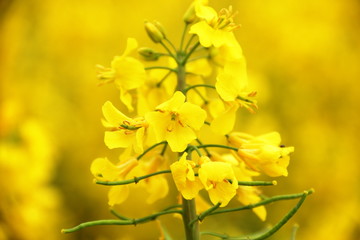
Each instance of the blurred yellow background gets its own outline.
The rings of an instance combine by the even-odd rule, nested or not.
[[[143,29],[143,21],[156,19],[164,25],[170,39],[179,39],[183,28],[182,16],[191,1],[170,1],[60,0],[56,1],[26,0],[1,0],[0,6],[0,240],[73,239],[158,239],[159,231],[155,222],[135,227],[108,226],[89,228],[70,235],[61,235],[60,230],[88,220],[111,218],[107,204],[107,187],[93,185],[89,168],[93,158],[112,155],[116,157],[119,152],[107,150],[103,143],[103,128],[100,121],[102,104],[107,100],[118,102],[118,91],[111,86],[97,87],[95,64],[108,65],[113,57],[122,53],[127,37],[135,37],[142,46],[153,46]],[[296,147],[289,168],[289,177],[278,178],[278,186],[264,189],[265,194],[271,195],[300,192],[313,187],[316,192],[310,196],[295,217],[271,239],[289,239],[293,223],[300,223],[297,239],[338,240],[360,240],[360,175],[358,137],[360,133],[360,113],[358,104],[360,99],[360,4],[358,0],[248,1],[213,1],[209,3],[217,10],[230,5],[239,12],[235,20],[243,26],[235,32],[247,59],[251,87],[258,91],[259,110],[255,115],[240,111],[238,129],[256,135],[276,130],[281,133],[284,143]],[[229,231],[239,234],[243,232],[242,227],[257,231],[265,226],[250,214],[237,213],[223,218],[229,220]],[[268,205],[269,224],[275,224],[295,202]],[[118,208],[138,218],[152,211],[149,207],[142,207],[141,200],[137,199]],[[181,221],[165,216],[170,231],[182,231]],[[201,226],[208,228],[217,223],[214,219]],[[176,199],[156,203],[157,209]]]

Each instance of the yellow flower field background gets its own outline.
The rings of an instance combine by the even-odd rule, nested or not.
[[[156,221],[139,226],[100,226],[84,229],[72,234],[61,234],[60,230],[90,220],[111,218],[107,203],[107,188],[95,185],[89,168],[93,159],[109,155],[116,159],[120,150],[108,150],[104,144],[104,129],[101,123],[101,107],[108,99],[121,109],[118,90],[109,85],[97,86],[96,64],[108,65],[114,56],[122,54],[128,37],[135,37],[141,46],[154,46],[144,31],[144,20],[157,20],[163,24],[170,39],[178,44],[183,28],[182,17],[191,1],[123,1],[103,0],[75,1],[5,0],[0,2],[0,213],[0,240],[71,239],[158,239],[160,232]],[[356,0],[282,1],[212,1],[211,3],[216,10],[231,5],[237,10],[236,21],[242,25],[235,33],[246,57],[250,86],[258,92],[258,109],[255,114],[240,110],[236,129],[256,135],[276,130],[281,133],[283,144],[296,147],[288,167],[289,177],[277,177],[278,186],[261,188],[266,195],[294,193],[313,188],[316,192],[309,197],[296,215],[272,239],[290,239],[293,224],[300,224],[296,239],[341,240],[360,240],[360,168],[358,139],[360,132],[360,2]],[[223,232],[239,234],[265,229],[268,224],[275,224],[296,202],[290,201],[267,206],[268,216],[266,223],[260,222],[251,211],[232,213],[208,220],[200,226],[206,229],[221,223]],[[118,211],[137,218],[176,200],[176,189],[172,182],[168,198],[146,206],[143,191],[136,192],[122,205],[116,207]],[[183,231],[181,221],[173,216],[160,217],[174,238]]]

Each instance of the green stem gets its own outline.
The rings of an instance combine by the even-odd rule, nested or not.
[[[307,196],[313,193],[313,189],[308,191],[304,191],[303,193],[299,194],[286,195],[282,196],[278,196],[277,198],[282,197],[286,197],[282,199],[287,199],[300,198],[297,204],[275,225],[269,230],[256,236],[248,236],[234,237],[230,237],[227,235],[220,234],[209,232],[205,232],[201,234],[204,235],[209,235],[218,237],[222,239],[233,240],[261,240],[266,239],[273,235],[276,232],[285,224],[291,219],[301,206],[305,200]],[[220,213],[220,210],[216,212]]]
[[[135,177],[132,179],[117,181],[97,181],[94,183],[101,185],[113,186],[116,185],[124,185],[133,183],[137,183],[140,181],[153,176],[161,174],[170,173],[171,173],[171,170],[162,170],[164,171],[160,171],[149,174],[143,176],[137,177]]]
[[[168,44],[169,42],[169,44],[173,49],[176,53],[177,51],[177,50],[175,46],[173,44],[169,39],[165,38],[165,40]]]
[[[177,72],[177,70],[169,67],[159,66],[153,66],[151,67],[147,67],[143,68],[146,70],[161,69],[168,70],[173,72]]]
[[[174,57],[174,60],[178,60],[177,59],[173,53],[174,52],[170,52],[172,51],[162,42],[160,42],[160,43],[169,54],[173,59]]]
[[[312,192],[313,194],[313,190],[309,190],[302,193],[294,194],[282,195],[271,197],[257,203],[244,206],[236,208],[222,209],[211,213],[210,215],[213,215],[225,213],[239,211],[247,209],[252,209],[256,207],[268,204],[274,202],[282,200],[287,200],[301,198],[305,195],[306,196],[311,194]]]
[[[186,52],[190,45],[192,41],[195,37],[196,35],[193,34],[193,36],[192,34],[186,45],[184,51]]]
[[[202,222],[204,218],[210,214],[210,213],[214,211],[220,207],[221,203],[219,203],[210,208],[198,215],[198,217],[194,219],[190,222],[190,226],[191,226],[197,221],[198,221]]]
[[[168,145],[168,143],[165,143],[162,150],[160,154],[162,156],[164,156],[165,153]]]
[[[62,233],[71,233],[87,227],[102,225],[136,225],[142,223],[144,223],[155,220],[158,216],[169,214],[173,214],[175,213],[182,214],[182,210],[167,210],[169,211],[164,211],[153,214],[150,215],[142,218],[125,220],[116,220],[112,219],[106,220],[99,220],[82,223],[72,228],[66,229],[62,229]]]
[[[193,85],[188,87],[183,90],[183,93],[186,94],[188,90],[189,91],[191,89],[199,87],[205,87],[215,89],[215,86],[207,84],[195,84],[197,85]]]
[[[167,144],[167,143],[166,141],[162,141],[162,142],[157,143],[145,150],[142,154],[137,157],[137,160],[139,160],[150,151],[156,147],[162,144]]]
[[[185,37],[187,30],[187,29],[189,25],[188,23],[185,23],[185,25],[182,35],[180,45],[180,52],[184,51],[183,50],[183,46],[185,38]]]
[[[195,199],[189,200],[187,200],[183,198],[182,200],[183,212],[183,221],[185,229],[186,240],[198,240],[200,239],[199,234],[199,229],[198,222],[196,221],[195,223],[191,224],[191,223],[194,219],[197,220],[196,210],[196,208]]]
[[[222,234],[211,232],[202,232],[199,234],[203,235],[207,235],[217,237],[223,239],[228,239],[228,235]]]
[[[204,149],[204,150],[208,157],[211,157],[211,155],[209,151],[205,148]],[[200,144],[198,145],[203,145],[203,143],[198,139],[195,140]]]
[[[179,91],[181,91],[185,88],[186,84],[186,74],[185,65],[181,64],[178,64],[177,73],[177,86],[176,90]]]
[[[122,220],[131,220],[131,219],[124,216],[123,216],[116,211],[117,210],[111,209],[110,210],[110,211],[113,215]]]
[[[156,85],[156,87],[159,87],[157,88],[161,87],[162,83],[169,77],[172,72],[173,71],[169,71]]]
[[[195,57],[191,59],[190,59],[186,62],[191,62],[196,61],[202,59],[209,59],[209,55],[205,55],[207,56],[201,56]]]
[[[212,147],[223,148],[232,150],[237,151],[238,151],[238,148],[233,147],[224,145],[212,144],[207,144],[203,145],[200,145],[196,147],[199,148],[205,148]]]
[[[238,181],[238,185],[245,186],[272,186],[277,185],[277,181],[273,180],[275,181]]]
[[[191,151],[195,150],[200,158],[202,156],[202,154],[198,148],[196,147],[198,146],[190,145],[189,144],[189,148],[192,149],[188,152],[193,152]]]
[[[196,49],[200,44],[200,42],[197,42],[189,51],[185,57],[182,61],[182,64],[185,64],[189,58]]]
[[[302,195],[300,199],[294,208],[291,209],[275,226],[268,231],[263,234],[262,234],[259,236],[252,238],[244,237],[246,238],[234,238],[234,240],[236,239],[241,240],[261,240],[265,239],[269,237],[279,230],[282,226],[286,224],[290,219],[296,213],[303,203],[308,195],[312,193],[312,191],[310,192],[305,191]]]
[[[198,240],[200,239],[199,232],[199,227],[197,221],[195,224],[191,225],[190,224],[191,221],[197,217],[196,212],[196,208],[195,199],[189,200],[182,198],[183,218],[183,224],[184,224],[186,240]],[[177,72],[177,86],[176,90],[179,91],[183,91],[186,85],[186,69],[185,67],[186,61],[182,61],[183,53],[179,51],[177,61],[178,65]],[[191,155],[189,152],[188,159],[189,157],[190,159]]]

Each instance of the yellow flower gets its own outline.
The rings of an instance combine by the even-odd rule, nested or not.
[[[187,155],[186,151],[181,157],[179,161],[174,162],[170,167],[172,174],[173,178],[177,188],[185,199],[189,200],[192,199],[197,196],[198,193],[203,187],[200,181],[195,175],[193,169],[195,167],[196,163],[190,160],[186,160]]]
[[[239,162],[233,155],[229,154],[225,154],[221,155],[215,152],[211,152],[211,160],[215,161],[228,163],[232,165],[233,170],[237,180],[240,181],[252,181],[252,176],[257,176],[260,174],[247,168],[244,162]],[[236,196],[238,201],[245,205],[254,204],[262,200],[259,196],[260,192],[256,187],[250,186],[239,186],[236,192]],[[260,206],[252,209],[255,214],[263,221],[265,221],[267,212],[264,206]]]
[[[212,7],[206,6],[208,1],[204,0],[196,0],[194,3],[194,7],[196,16],[201,20],[194,24],[190,29],[189,33],[198,35],[200,44],[205,47],[209,47],[213,46],[218,48],[232,39],[233,35],[232,31],[239,26],[234,23],[233,19],[234,13],[233,15],[231,6],[227,9],[222,9],[218,15]]]
[[[221,203],[220,207],[225,207],[229,202],[235,195],[238,187],[238,182],[233,171],[231,164],[223,162],[214,162],[210,161],[207,157],[201,157],[206,159],[202,159],[203,163],[204,162],[199,170],[199,177],[205,188],[208,192],[210,199],[213,204]]]
[[[239,148],[237,156],[242,160],[252,169],[259,172],[263,172],[269,176],[273,177],[282,176],[288,176],[287,168],[290,158],[289,154],[294,151],[294,147],[287,147],[280,145],[281,139],[280,134],[276,132],[273,132],[256,137],[243,133],[235,132],[230,134],[229,135],[228,142],[234,146]]]
[[[212,129],[217,132],[223,134],[229,133],[233,128],[238,107],[244,107],[251,112],[254,112],[253,108],[257,108],[256,101],[251,99],[257,93],[248,90],[248,81],[246,67],[246,62],[244,57],[242,54],[242,49],[234,36],[225,44],[218,48],[212,48],[211,59],[219,66],[215,87],[217,92],[223,101],[225,101],[225,106],[220,110],[220,105],[218,105],[216,114],[213,114],[214,120],[212,124]],[[218,127],[222,125],[227,127]],[[225,120],[227,123],[223,124]]]
[[[104,141],[106,145],[111,149],[116,148],[127,148],[133,146],[134,151],[138,153],[143,152],[143,142],[145,130],[147,126],[145,119],[141,117],[133,119],[128,117],[121,112],[113,106],[111,102],[107,101],[103,106],[102,109],[105,120],[103,123],[107,129],[105,133]]]
[[[138,45],[136,40],[132,38],[128,38],[127,42],[127,46],[122,56],[116,56],[111,63],[111,68],[105,68],[99,65],[100,71],[98,78],[104,81],[101,83],[115,82],[116,87],[120,89],[120,97],[121,101],[125,104],[130,111],[133,111],[132,102],[132,97],[128,90],[135,89],[143,85],[145,81],[146,76],[144,67],[142,63],[138,60],[132,57],[128,56],[130,53],[136,49]]]
[[[206,112],[198,106],[185,101],[185,96],[177,90],[171,99],[157,106],[156,111],[145,114],[145,119],[149,122],[149,126],[153,130],[158,141],[166,140],[168,143],[172,151],[177,152],[184,151],[187,146],[192,140],[197,139],[194,130],[199,130],[202,126],[206,118]]]
[[[217,81],[215,86],[217,91],[221,98],[225,101],[233,101],[237,103],[240,107],[244,107],[251,112],[253,112],[252,108],[257,108],[256,101],[248,99],[256,95],[256,92],[252,92],[248,91],[248,83],[247,76],[245,58],[239,58],[235,60],[230,61],[225,64],[223,69],[221,69],[217,77]]]
[[[138,165],[138,161],[134,158],[131,158],[125,161],[118,165],[115,165],[106,158],[96,158],[92,163],[90,169],[95,178],[102,181],[114,181],[123,180],[126,176],[132,169]],[[108,200],[109,198],[108,204],[113,207],[115,204],[119,204],[125,201],[129,194],[129,189],[128,185],[120,185],[111,187],[108,193]]]
[[[139,183],[136,185],[146,190],[145,191],[149,194],[146,200],[147,204],[151,204],[158,200],[167,196],[169,188],[165,175],[161,174],[159,175],[153,176],[139,182]],[[165,158],[157,153],[149,158],[151,159],[140,161],[139,166],[131,173],[135,176],[141,176],[153,173],[162,170],[165,162]]]

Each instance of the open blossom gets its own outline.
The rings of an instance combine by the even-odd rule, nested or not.
[[[145,131],[147,124],[144,118],[140,117],[133,119],[128,117],[121,112],[113,106],[111,102],[107,101],[103,106],[102,109],[105,120],[103,123],[107,129],[105,133],[104,141],[106,145],[111,149],[116,148],[127,148],[132,146],[135,152],[139,153],[143,152],[143,142]]]
[[[128,90],[135,89],[143,85],[145,81],[146,76],[144,67],[142,63],[138,60],[128,55],[136,49],[138,45],[136,40],[133,38],[128,38],[127,42],[127,46],[122,56],[115,56],[111,64],[111,68],[105,68],[99,65],[100,71],[98,78],[104,82],[102,83],[115,82],[116,87],[120,89],[120,99],[127,107],[131,111],[133,110],[132,103],[132,97]]]
[[[185,101],[185,95],[178,91],[177,90],[171,99],[159,105],[154,112],[150,112],[145,115],[145,119],[149,122],[149,126],[153,130],[158,141],[167,141],[172,151],[177,152],[184,151],[188,144],[196,138],[195,130],[199,130],[202,126],[206,118],[206,112],[198,106],[194,104]]]
[[[199,170],[199,177],[205,188],[208,192],[210,199],[213,204],[221,203],[220,207],[225,207],[229,202],[235,195],[238,187],[238,181],[236,178],[233,170],[231,164],[224,162],[216,162],[210,161],[209,157],[203,157],[202,161],[205,162],[201,166]]]
[[[196,163],[190,160],[186,160],[187,155],[186,151],[178,161],[174,162],[170,167],[172,174],[173,178],[177,188],[184,198],[188,200],[192,199],[197,196],[198,192],[203,188],[203,186],[200,181],[199,178],[195,177],[194,171],[193,169],[196,165]]]
[[[147,204],[151,204],[158,200],[167,196],[169,188],[165,175],[161,174],[160,175],[152,176],[141,181],[136,185],[146,190],[145,191],[149,194],[146,200]],[[158,171],[163,170],[164,163],[166,162],[164,157],[159,154],[155,154],[148,159],[140,161],[138,167],[131,173],[135,176],[141,176],[153,173]]]
[[[211,152],[211,160],[221,162],[230,163],[234,171],[235,176],[238,181],[246,181],[251,182],[253,176],[258,176],[259,173],[249,169],[244,162],[238,160],[231,154],[225,154],[221,155],[215,152]],[[257,203],[263,199],[259,196],[260,192],[257,187],[253,186],[238,186],[238,188],[236,191],[236,197],[238,201],[245,205],[253,204]],[[267,213],[264,206],[259,206],[251,210],[263,221],[265,221]]]
[[[244,133],[234,132],[229,135],[228,140],[230,144],[238,148],[239,148],[237,155],[237,157],[246,163],[248,167],[254,170],[259,172],[263,172],[269,176],[273,177],[282,176],[288,176],[287,167],[289,164],[290,158],[289,154],[294,151],[294,147],[287,147],[280,145],[281,139],[280,134],[276,132],[273,132],[256,137]]]
[[[243,107],[250,111],[250,112],[254,112],[253,108],[257,108],[256,101],[249,99],[256,95],[256,92],[252,92],[248,91],[247,75],[246,73],[245,60],[241,58],[234,61],[228,62],[225,65],[223,69],[221,69],[217,77],[217,81],[215,85],[216,90],[224,102],[225,102],[222,108],[220,107],[218,111],[214,111],[214,120],[211,126],[214,131],[223,134],[227,134],[232,130],[235,123],[236,117],[236,112],[239,107]],[[223,124],[225,120],[228,124]]]
[[[213,46],[215,47],[219,47],[232,39],[233,35],[232,31],[239,26],[235,24],[233,19],[234,15],[230,6],[229,9],[222,9],[218,14],[212,7],[207,6],[208,0],[194,0],[194,9],[196,15],[200,21],[194,24],[191,28],[189,32],[190,33],[198,35],[200,44],[205,47],[209,47]]]
[[[211,114],[214,119],[211,124],[212,130],[223,135],[228,133],[233,130],[236,118],[236,112],[239,107],[243,107],[252,112],[254,112],[253,108],[257,108],[256,102],[257,101],[250,99],[256,95],[256,92],[248,90],[248,81],[246,67],[246,62],[240,46],[234,36],[231,39],[219,48],[212,48],[211,58],[219,67],[215,86],[216,90],[223,102],[215,101],[212,105],[213,110],[212,110]]]
[[[127,160],[122,162],[118,165],[115,165],[106,158],[96,158],[92,163],[90,169],[95,178],[102,181],[115,181],[124,180],[127,174],[137,166],[139,162],[135,158],[131,158]],[[111,187],[108,193],[108,204],[111,206],[124,202],[127,198],[129,194],[129,185],[120,185]]]

